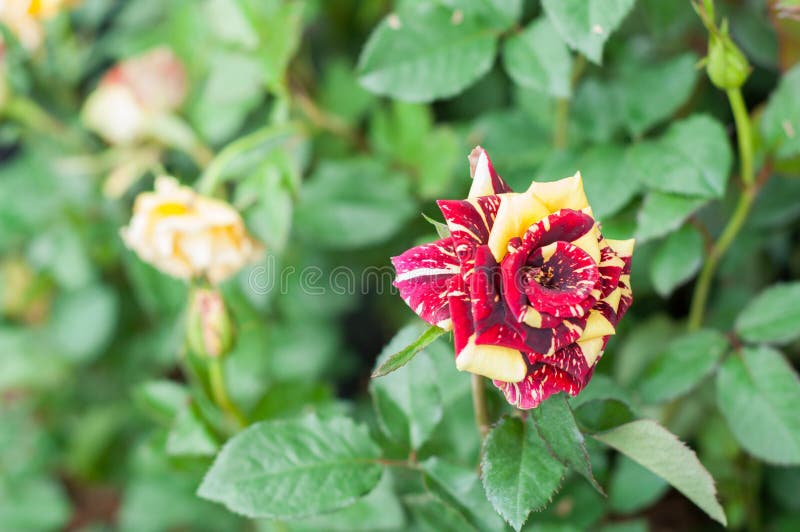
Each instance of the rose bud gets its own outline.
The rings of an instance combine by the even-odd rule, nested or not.
[[[451,232],[449,237],[410,249],[392,260],[397,273],[395,284],[406,303],[427,322],[453,331],[457,369],[491,378],[510,403],[522,409],[532,408],[551,395],[563,391],[575,396],[587,385],[615,327],[632,302],[630,275],[633,240],[618,241],[604,238],[585,195],[580,174],[554,182],[533,182],[527,191],[515,194],[495,171],[487,153],[478,146],[469,159],[474,160],[473,183],[467,200],[442,200],[437,203]]]
[[[752,69],[745,56],[730,37],[727,20],[723,21],[721,28],[717,28],[714,18],[713,2],[705,2],[704,5],[694,4],[695,9],[709,33],[708,50],[708,55],[703,61],[710,80],[718,88],[723,90],[738,89],[744,84]]]
[[[177,180],[171,177],[162,176],[156,180],[154,192],[143,192],[135,199],[131,223],[120,231],[125,244],[141,258],[167,274],[183,279],[206,278],[213,284],[217,284],[232,276],[249,263],[259,258],[263,252],[263,246],[248,234],[240,214],[229,204],[223,201],[198,195],[193,189],[179,184]]]
[[[231,348],[234,342],[233,325],[221,293],[216,289],[196,288],[192,293],[187,325],[187,338],[189,346],[193,352],[201,356],[212,358],[219,358],[225,356]]]
[[[161,47],[120,63],[105,74],[96,88],[87,98],[82,113],[84,123],[111,144],[128,144],[138,141],[152,133],[154,125],[158,119],[178,109],[185,100],[187,92],[187,79],[182,63],[169,49]]]

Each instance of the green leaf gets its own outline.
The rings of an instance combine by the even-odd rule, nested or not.
[[[800,464],[800,418],[797,414],[797,406],[800,402],[800,381],[796,372],[779,352],[766,346],[743,349],[739,355],[729,357],[717,374],[717,404],[736,438],[747,451],[762,460],[777,464]]]
[[[646,241],[664,236],[680,227],[684,221],[708,201],[701,198],[694,198],[680,195],[657,192],[650,192],[646,196],[637,216],[637,231],[636,235],[637,243],[641,244]]]
[[[463,15],[443,7],[424,6],[412,12],[388,15],[373,32],[363,50],[359,62],[360,83],[373,92],[406,101],[425,102],[455,95],[476,81],[490,69],[494,59],[496,44],[496,35],[475,17]]]
[[[616,462],[616,466],[611,476],[609,484],[609,505],[616,513],[629,514],[638,512],[655,503],[668,490],[669,486],[663,479],[637,463],[623,455],[618,455]]]
[[[423,530],[428,530],[432,532],[444,530],[455,530],[472,532],[478,530],[464,516],[459,510],[430,494],[420,494],[416,495],[410,495],[404,498],[404,502],[408,506],[412,516],[418,520],[424,525]]]
[[[699,384],[711,371],[728,350],[728,342],[725,336],[717,331],[708,329],[690,333],[673,340],[648,367],[639,383],[638,389],[643,401],[650,403],[658,403],[670,400],[685,394]]]
[[[118,300],[116,292],[106,286],[97,284],[62,294],[56,302],[51,323],[53,343],[63,356],[72,362],[87,362],[101,355],[113,336],[117,324]]]
[[[619,145],[608,144],[594,146],[581,155],[579,162],[586,193],[596,217],[602,220],[616,213],[631,201],[641,191],[641,186],[632,176],[630,172],[625,149]]]
[[[436,457],[431,457],[421,464],[425,474],[424,481],[427,488],[445,503],[459,510],[476,529],[483,530],[500,530],[504,524],[487,499],[478,476],[474,467],[467,468],[454,465]]]
[[[625,62],[619,82],[619,101],[624,122],[632,137],[639,137],[652,127],[671,116],[690,96],[697,79],[698,72],[695,66],[699,58],[693,53],[686,53],[659,64],[649,65],[638,62]]]
[[[571,48],[580,52],[593,62],[601,65],[604,44],[610,36],[618,27],[634,5],[634,0],[542,0],[542,7],[562,38]]]
[[[800,155],[800,102],[796,96],[800,91],[800,65],[796,65],[781,77],[778,87],[772,95],[761,117],[760,128],[766,147],[780,159],[786,159]]]
[[[165,380],[156,380],[143,383],[136,388],[134,392],[134,400],[145,410],[152,413],[159,419],[165,423],[171,423],[179,411],[186,405],[189,400],[189,393],[185,386],[173,381]]]
[[[524,421],[518,418],[504,418],[492,430],[486,438],[482,463],[482,479],[487,497],[497,511],[515,530],[519,531],[527,520],[530,512],[543,508],[552,498],[560,486],[565,468],[561,462],[551,455],[546,442],[542,439],[531,420]]]
[[[515,24],[522,15],[523,0],[438,0],[438,2],[454,10],[461,10],[468,15],[473,15],[480,18],[482,23],[488,27],[501,31],[507,30]]]
[[[559,37],[552,25],[545,17],[541,17],[527,26],[522,32],[513,35],[505,41],[502,53],[504,67],[514,82],[524,87],[541,91],[555,97],[568,98],[571,94],[571,81],[572,57],[567,47]]]
[[[638,420],[592,436],[598,440],[617,450],[664,479],[693,502],[713,519],[725,526],[727,522],[725,514],[716,497],[716,490],[713,479],[697,458],[696,454],[667,430],[652,420]]]
[[[406,520],[402,507],[395,493],[391,475],[385,474],[374,490],[364,497],[353,504],[338,511],[300,520],[292,520],[291,529],[298,532],[317,532],[321,530],[333,532],[337,531],[348,532],[362,531],[367,532],[379,530],[401,530],[405,528]]]
[[[545,441],[552,454],[566,465],[582,475],[599,493],[604,494],[603,490],[594,477],[588,453],[586,449],[583,435],[577,426],[571,409],[564,394],[558,394],[543,402],[538,408],[532,410],[532,415],[540,435]]]
[[[383,377],[407,364],[422,350],[447,331],[436,326],[431,326],[420,335],[413,341],[405,347],[391,354],[382,353],[376,362],[377,366],[370,377],[374,378]],[[403,329],[410,331],[419,329],[414,325],[410,325]],[[387,347],[391,346],[395,343],[391,342]],[[395,338],[399,337],[401,333],[399,333]]]
[[[396,441],[417,450],[425,443],[442,418],[443,413],[442,400],[436,378],[436,369],[428,354],[424,351],[420,351],[413,360],[401,371],[371,381],[370,388],[378,416],[378,420],[384,432]],[[414,324],[400,330],[385,348],[378,361],[385,359],[400,346],[412,341],[418,336],[420,327]]]
[[[703,238],[695,228],[690,225],[686,225],[680,229],[670,234],[659,247],[650,264],[650,275],[656,292],[663,297],[669,296],[675,288],[692,278],[702,265],[704,248]]]
[[[423,218],[435,228],[439,238],[447,238],[451,236],[449,228],[446,224],[438,221],[422,213]]]
[[[631,162],[642,183],[656,191],[708,198],[719,198],[724,194],[728,177],[733,161],[733,156],[724,127],[714,119],[705,115],[695,115],[680,121],[672,123],[666,133],[660,138],[654,141],[646,141],[634,146],[631,153]]]
[[[252,425],[232,438],[222,449],[197,491],[201,497],[222,503],[230,510],[252,518],[297,518],[339,509],[352,503],[375,487],[381,477],[382,469],[377,463],[380,453],[378,446],[370,439],[366,427],[358,426],[346,418],[322,420],[312,416],[299,420],[263,422]]]
[[[598,143],[610,141],[622,126],[622,113],[619,108],[621,103],[617,101],[617,87],[610,81],[600,80],[589,77],[577,86],[570,108],[570,127],[569,134],[584,137],[593,142]]]
[[[247,116],[263,97],[263,89],[264,73],[259,60],[251,54],[218,49],[209,56],[208,72],[204,83],[198,88],[199,96],[190,109],[193,121],[204,137],[215,143],[223,142],[236,133]]]
[[[761,293],[746,306],[739,315],[736,321],[735,328],[738,334],[747,341],[783,344],[788,343],[800,337],[800,307],[797,303],[800,299],[800,282],[775,284]]]
[[[174,456],[213,456],[219,448],[219,444],[203,421],[195,408],[187,403],[177,414],[168,435],[166,446],[167,454]]]
[[[70,517],[70,506],[69,501],[57,482],[50,478],[37,476],[11,482],[7,479],[0,479],[0,529],[9,531],[16,530],[59,530],[65,528]]]
[[[300,201],[296,208],[295,224],[300,232],[311,242],[328,248],[345,249],[360,247],[384,240],[396,232],[414,213],[416,206],[409,193],[409,182],[406,175],[389,170],[384,164],[372,159],[352,159],[347,161],[323,162],[302,189]]]

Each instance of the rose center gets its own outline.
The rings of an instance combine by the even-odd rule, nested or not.
[[[579,304],[591,294],[599,275],[597,264],[585,251],[570,243],[561,241],[537,249],[531,253],[522,269],[523,290],[533,308],[556,315],[568,312],[569,307]]]

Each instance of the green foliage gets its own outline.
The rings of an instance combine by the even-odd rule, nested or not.
[[[800,397],[800,380],[779,351],[766,347],[744,349],[727,360],[718,374],[716,385],[717,404],[737,439],[746,450],[764,461],[780,464],[800,464],[800,429],[795,407]]]
[[[652,260],[650,274],[655,291],[665,297],[669,295],[679,286],[694,276],[701,267],[703,256],[703,242],[702,235],[693,227],[687,225],[669,235],[660,246]]]
[[[602,63],[603,47],[608,38],[617,28],[633,7],[635,0],[590,0],[586,1],[572,0],[543,0],[542,5],[545,12],[563,39],[571,48],[580,52],[593,62],[598,64]]]
[[[482,465],[482,478],[487,497],[501,516],[516,530],[520,530],[527,520],[530,512],[541,509],[550,501],[560,484],[564,473],[564,465],[550,454],[547,444],[531,421],[524,421],[517,418],[505,418],[490,432],[486,440]]]
[[[638,387],[642,400],[648,403],[662,402],[683,395],[699,384],[702,379],[709,373],[724,355],[728,348],[727,338],[715,330],[701,330],[684,335],[670,342],[646,369]]]
[[[716,491],[713,480],[697,458],[694,452],[689,449],[671,433],[653,421],[647,420],[639,420],[618,427],[606,432],[593,435],[596,439],[614,448],[663,478],[721,524],[726,525],[726,517],[716,498]]]
[[[536,89],[555,97],[568,98],[571,94],[571,75],[572,59],[567,47],[561,40],[550,22],[545,18],[540,18],[528,25],[525,30],[505,41],[502,55],[505,68],[515,83],[530,89]]]
[[[800,337],[800,330],[797,326],[800,319],[800,310],[796,304],[800,296],[800,283],[787,283],[770,287],[760,294],[743,309],[736,322],[736,330],[746,341],[785,344]]]
[[[496,38],[493,30],[470,12],[458,11],[422,4],[420,8],[390,15],[376,28],[362,52],[359,62],[360,81],[364,87],[377,93],[391,96],[404,101],[423,102],[454,95],[473,83],[488,71],[493,62],[496,48]]]
[[[375,361],[377,366],[371,376],[374,378],[386,376],[407,364],[421,351],[443,334],[446,332],[435,326],[430,327],[418,335],[419,327],[413,325],[409,325],[398,333],[398,337],[402,337],[402,341],[398,340],[396,344],[404,346],[396,352],[392,352],[388,349],[395,344],[389,343],[384,349],[384,353]],[[414,340],[409,343],[408,339],[414,336],[419,336]]]
[[[253,425],[229,441],[221,451],[198,489],[198,494],[203,498],[224,503],[230,510],[251,517],[291,518],[308,516],[345,507],[376,486],[382,474],[382,468],[378,464],[379,448],[368,436],[366,429],[345,418],[322,420],[315,417],[308,417],[301,420],[265,422]]]
[[[429,355],[420,344],[428,332],[414,342],[420,328],[414,325],[409,325],[398,333],[386,347],[377,362],[382,367],[391,361],[385,357],[400,347],[410,343],[418,352],[402,371],[393,373],[371,381],[370,390],[376,409],[381,427],[385,433],[396,441],[414,450],[418,449],[425,443],[440,421],[443,414],[441,394],[437,385],[435,367]],[[389,357],[396,358],[396,354]]]

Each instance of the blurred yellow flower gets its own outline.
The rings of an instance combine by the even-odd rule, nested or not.
[[[155,120],[179,108],[185,99],[187,92],[187,82],[184,68],[180,60],[167,47],[159,47],[119,63],[105,74],[96,89],[89,95],[82,112],[84,123],[111,144],[130,144],[145,137],[151,130]]]
[[[78,0],[0,0],[0,22],[8,27],[20,41],[24,47],[30,51],[35,51],[40,47],[44,39],[44,29],[41,21],[51,18],[63,9],[76,4]]]
[[[181,185],[172,177],[162,176],[156,180],[155,191],[140,194],[135,201],[132,218],[128,226],[122,229],[122,236],[126,245],[138,254],[140,258],[164,272],[177,278],[186,279],[205,277],[213,284],[221,282],[235,274],[247,264],[257,259],[263,253],[264,247],[248,234],[240,215],[229,203],[199,195],[191,188]]]

